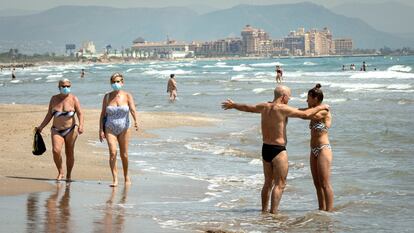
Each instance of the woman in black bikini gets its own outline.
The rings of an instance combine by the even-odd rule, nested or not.
[[[43,129],[50,121],[53,117],[53,122],[51,130],[52,146],[53,158],[58,172],[57,181],[63,179],[64,175],[62,164],[62,158],[61,153],[63,145],[65,145],[66,161],[67,172],[66,176],[66,180],[70,182],[71,180],[71,173],[74,163],[74,147],[78,134],[83,134],[83,125],[84,121],[82,112],[78,98],[72,94],[70,94],[71,83],[67,78],[59,81],[58,87],[60,92],[60,94],[52,96],[49,105],[48,111],[42,123],[37,127],[37,131],[41,132]],[[79,125],[76,124],[75,115],[76,114],[79,121]]]
[[[330,180],[332,157],[332,152],[328,136],[328,130],[331,125],[331,121],[332,117],[330,111],[323,110],[319,112],[313,117],[311,119],[309,127],[311,131],[311,137],[310,144],[311,148],[310,157],[310,164],[313,180],[317,193],[319,206],[319,210],[332,211],[333,209],[333,191]],[[316,86],[308,91],[307,103],[309,108],[315,107],[321,104],[323,100],[323,93],[321,89],[321,85],[317,84]]]

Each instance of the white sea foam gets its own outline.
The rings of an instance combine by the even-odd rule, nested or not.
[[[273,88],[256,88],[252,90],[255,94],[259,94],[267,91],[273,91]]]
[[[111,64],[110,64],[105,67],[109,68],[118,68],[119,66]]]
[[[240,82],[254,82],[271,83],[275,81],[271,78],[261,77],[254,77],[250,78],[245,76],[246,75],[236,75],[231,77],[231,81]]]
[[[356,79],[375,79],[373,78],[380,79],[413,79],[414,77],[414,73],[405,73],[393,71],[372,71],[368,72],[359,72],[355,74],[354,74],[349,78]]]
[[[11,80],[10,83],[21,83],[22,81],[23,80],[19,80],[15,79],[17,80]]]
[[[62,78],[63,76],[63,74],[61,73],[57,73],[59,74],[53,74],[49,75],[45,78],[50,79]]]
[[[335,98],[331,99],[327,98],[323,100],[325,101],[323,102],[334,103],[346,102],[348,100],[345,98]]]
[[[387,86],[388,89],[392,89],[403,90],[412,88],[412,86],[408,84],[392,84]]]
[[[37,81],[43,79],[40,77],[36,78],[33,80]]]
[[[128,73],[134,70],[139,69],[137,68],[130,68],[126,70],[126,73]]]
[[[144,74],[153,75],[163,75],[176,74],[181,75],[186,74],[190,74],[193,72],[191,71],[185,71],[181,69],[171,70],[155,70],[151,69],[153,70],[148,70],[144,72]],[[165,77],[166,79],[166,76]]]
[[[317,63],[306,61],[302,64],[308,66],[313,66],[317,65]]]
[[[336,88],[349,89],[363,90],[366,89],[374,89],[383,88],[387,85],[384,84],[368,83],[332,83],[328,86]]]
[[[256,67],[275,67],[277,65],[281,66],[285,65],[279,62],[272,62],[270,63],[258,63],[252,64],[249,66]]]
[[[201,95],[201,93],[197,92],[198,93],[194,93],[191,95],[196,96]]]
[[[260,159],[254,159],[250,161],[249,164],[252,165],[262,165],[262,160]]]
[[[194,142],[186,144],[185,143],[184,147],[190,150],[198,151],[203,152],[210,153],[216,155],[229,155],[232,156],[241,155],[245,154],[241,151],[237,150],[227,147],[211,144],[213,143],[199,142]]]
[[[253,68],[245,65],[246,64],[242,64],[238,66],[233,66],[233,71],[239,71],[237,72],[244,71],[248,71],[253,70]]]
[[[410,72],[412,69],[412,67],[403,65],[395,65],[390,67],[386,70],[389,71],[404,72]]]
[[[267,77],[271,76],[272,78],[274,75],[274,73],[272,72],[257,72],[253,74],[256,76]]]

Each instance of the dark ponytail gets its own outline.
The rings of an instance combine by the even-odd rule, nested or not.
[[[319,102],[322,102],[323,100],[323,93],[321,89],[321,84],[317,83],[319,84],[316,84],[314,88],[313,88],[308,91],[308,95],[312,97],[313,98],[317,98]]]

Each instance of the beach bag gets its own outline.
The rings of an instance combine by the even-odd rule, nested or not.
[[[35,128],[35,130],[33,142],[33,149],[32,151],[33,155],[37,155],[37,156],[41,155],[46,151],[46,147],[43,139],[39,131]]]
[[[107,121],[107,116],[105,112],[105,116],[103,118],[103,130],[104,134],[106,130],[105,126]],[[108,92],[105,96],[106,108],[108,105],[109,98],[109,94]]]

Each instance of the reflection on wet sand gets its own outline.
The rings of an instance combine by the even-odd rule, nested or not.
[[[118,202],[115,204],[115,200],[117,189],[117,187],[113,187],[110,195],[106,203],[103,217],[101,221],[95,221],[95,228],[94,232],[98,233],[99,232],[115,232],[119,233],[124,231],[125,219],[125,204],[127,200],[127,196],[130,185],[125,185],[122,194]]]
[[[37,228],[39,220],[38,211],[39,193],[31,193],[28,195],[27,202],[27,232],[30,233],[35,233],[40,232],[40,229]]]
[[[46,213],[45,230],[47,232],[70,232],[69,226],[68,222],[70,221],[70,208],[69,204],[70,194],[70,184],[66,184],[62,183],[57,183],[56,188],[57,186],[55,193],[52,193],[46,201],[45,205],[46,209]],[[64,193],[59,201],[59,195],[60,197],[63,187],[65,187]]]
[[[43,220],[44,226],[44,232],[71,232],[70,225],[70,184],[58,183],[57,182],[55,191],[46,199],[45,204],[45,218],[43,219],[41,213],[38,213],[39,205],[39,193],[32,193],[28,195],[27,204],[27,232],[41,232],[40,226]]]

